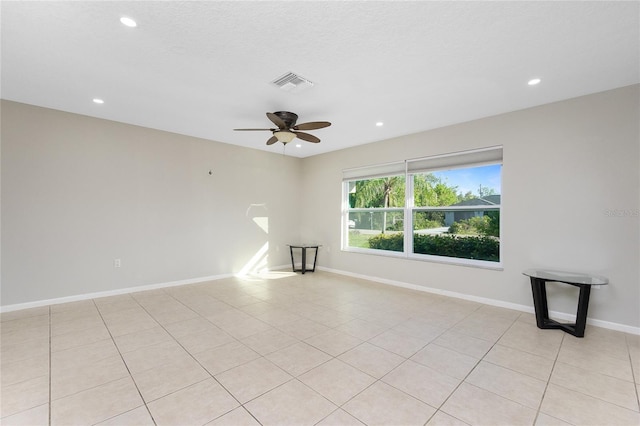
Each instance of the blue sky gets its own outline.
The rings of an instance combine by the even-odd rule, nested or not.
[[[465,194],[468,190],[477,196],[479,186],[493,188],[496,194],[501,194],[501,181],[500,177],[502,165],[497,164],[495,165],[484,166],[478,167],[457,169],[433,172],[433,175],[440,178],[449,185],[453,185],[458,187],[458,192]]]

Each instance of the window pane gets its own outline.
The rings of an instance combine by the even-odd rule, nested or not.
[[[390,177],[353,181],[349,182],[349,204],[350,208],[377,208],[400,207],[404,207],[405,191],[405,180],[404,176],[390,176]]]
[[[415,211],[413,218],[413,230],[438,230],[438,232],[443,232],[448,231],[448,226],[445,225],[445,211]]]
[[[472,211],[461,210],[415,211],[413,215],[413,252],[420,254],[500,262],[500,210],[483,210],[479,206],[478,210]]]
[[[376,211],[376,209],[372,209],[367,211],[349,212],[348,219],[348,246],[366,249],[376,249],[402,252],[404,241],[403,234],[404,214],[404,210],[380,211]]]
[[[501,164],[485,166],[462,168],[417,174],[413,176],[414,190],[414,205],[418,207],[435,206],[481,206],[500,205],[501,177]]]
[[[452,258],[478,260],[477,264],[486,266],[486,262],[500,262],[501,163],[502,148],[496,147],[460,153],[455,153],[408,161],[407,166],[408,175],[398,174],[397,170],[385,169],[385,174],[343,174],[344,202],[348,205],[343,214],[343,224],[345,231],[343,238],[344,247],[404,253],[404,232],[411,232],[412,244],[408,249],[407,257],[419,258],[422,254],[425,260],[433,260],[432,256],[440,256],[444,262]],[[411,179],[412,193],[406,193],[405,183],[407,178]]]

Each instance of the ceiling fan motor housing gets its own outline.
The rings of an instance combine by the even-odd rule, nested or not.
[[[298,118],[298,115],[294,113],[286,111],[278,111],[273,113],[280,118],[286,125],[287,130],[295,125]]]

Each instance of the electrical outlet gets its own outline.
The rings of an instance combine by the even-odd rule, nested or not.
[[[121,259],[114,259],[114,267],[116,268],[120,268],[121,266]]]

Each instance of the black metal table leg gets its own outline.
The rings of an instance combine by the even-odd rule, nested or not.
[[[303,275],[306,271],[306,247],[302,247],[301,249],[302,265],[301,270]]]
[[[590,294],[591,286],[587,285],[579,285],[580,289],[578,305],[576,318],[575,331],[574,335],[578,337],[583,337],[585,331],[587,316]]]
[[[317,261],[318,251],[319,247],[315,247],[315,254],[314,259],[312,272],[315,272],[316,263]]]
[[[591,285],[569,284],[580,288],[578,304],[575,323],[561,323],[549,318],[547,297],[546,290],[546,283],[549,280],[531,277],[531,282],[537,326],[541,329],[561,329],[577,337],[584,337],[590,294]]]
[[[546,282],[543,280],[537,278],[531,277],[531,284],[533,296],[535,314],[536,316],[536,321],[538,328],[545,328],[545,325],[549,319],[548,312],[548,308],[546,292]]]

